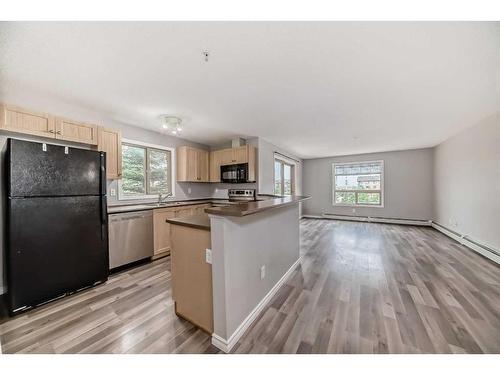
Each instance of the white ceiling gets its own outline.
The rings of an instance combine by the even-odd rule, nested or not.
[[[158,114],[177,114],[185,119],[187,139],[213,145],[220,144],[235,136],[259,136],[304,158],[426,147],[436,145],[459,131],[500,110],[500,23],[489,23],[289,22],[207,22],[201,23],[177,22],[35,23],[24,22],[0,24],[0,99],[8,99],[10,90],[23,89],[63,98],[69,102],[109,114],[114,120],[160,131]],[[202,54],[207,49],[211,59],[205,63]]]

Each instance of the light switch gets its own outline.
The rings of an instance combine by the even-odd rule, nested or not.
[[[211,249],[206,249],[206,263],[211,264],[212,264],[212,254]]]

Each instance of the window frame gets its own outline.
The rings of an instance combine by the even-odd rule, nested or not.
[[[384,184],[385,176],[385,169],[384,160],[372,160],[370,161],[342,162],[336,162],[332,163],[332,205],[339,207],[361,207],[380,208],[384,208],[385,202],[385,182]],[[381,163],[380,186],[380,190],[339,190],[336,192],[373,193],[380,193],[380,204],[377,205],[373,204],[361,204],[357,203],[357,193],[356,196],[356,203],[352,204],[346,203],[336,203],[335,196],[336,191],[335,180],[336,175],[335,172],[335,166],[353,165],[360,164],[364,164],[366,163]]]
[[[122,201],[131,200],[144,200],[158,198],[158,194],[147,194],[149,182],[149,172],[148,168],[149,154],[148,150],[166,151],[170,152],[170,170],[171,192],[172,194],[170,198],[175,197],[176,173],[176,152],[175,148],[159,145],[142,142],[129,139],[122,138],[122,145],[127,144],[125,145],[140,147],[146,149],[145,168],[145,172],[146,194],[136,195],[127,195],[123,193],[122,184],[123,179],[118,179],[118,200]],[[123,159],[122,164],[123,166]]]
[[[295,194],[296,190],[296,163],[286,160],[275,155],[273,161],[273,194],[276,194],[275,190],[276,174],[275,165],[277,161],[282,165],[281,170],[281,175],[280,177],[281,181],[281,185],[283,194],[280,196],[291,196]],[[284,195],[284,165],[287,165],[291,167],[291,195]]]

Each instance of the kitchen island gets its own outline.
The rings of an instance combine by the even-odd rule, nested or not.
[[[222,350],[229,352],[278,289],[292,273],[300,260],[299,215],[299,203],[309,197],[297,196],[288,196],[241,203],[224,207],[212,207],[204,209],[208,216],[199,215],[165,220],[171,225],[172,239],[172,275],[177,311],[183,308],[176,298],[184,300],[178,293],[180,283],[188,290],[200,291],[199,287],[193,286],[208,284],[207,274],[211,276],[211,306],[204,300],[190,298],[189,310],[197,312],[212,310],[212,326],[203,326],[197,323],[194,317],[184,312],[179,314],[212,333],[212,343]],[[207,262],[205,245],[211,245],[211,266]],[[211,268],[211,272],[205,272],[204,281],[198,280],[199,268],[206,270]],[[183,267],[184,275],[191,274],[193,279],[178,277],[179,273],[177,267]],[[205,231],[205,242],[199,240],[193,231]],[[182,265],[177,261],[181,259],[181,253],[190,255]],[[205,288],[202,294],[206,296],[209,290]],[[175,232],[184,232],[177,236]]]

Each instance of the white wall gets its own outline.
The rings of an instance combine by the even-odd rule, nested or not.
[[[500,250],[500,112],[471,127],[436,147],[434,157],[434,219],[443,226],[470,237],[479,242]]]
[[[303,203],[303,214],[320,215],[324,213],[330,213],[342,215],[365,216],[392,218],[428,220],[432,219],[433,173],[433,149],[412,150],[356,155],[304,160],[303,175],[303,191],[305,195],[309,195],[313,198]],[[332,163],[339,162],[372,161],[370,160],[384,160],[384,207],[356,207],[354,213],[352,207],[333,206],[332,188],[333,186]]]

